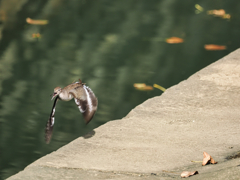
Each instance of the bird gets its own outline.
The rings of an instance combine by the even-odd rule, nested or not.
[[[74,98],[75,102],[83,116],[87,125],[90,122],[94,115],[97,109],[98,104],[98,100],[92,90],[84,83],[83,84],[80,78],[79,81],[78,81],[67,86],[63,88],[59,87],[54,88],[54,93],[50,95],[52,96],[51,101],[55,98],[50,116],[47,122],[45,130],[45,141],[48,145],[50,143],[53,131],[53,129],[55,118],[56,102],[57,104],[58,100],[69,101]]]

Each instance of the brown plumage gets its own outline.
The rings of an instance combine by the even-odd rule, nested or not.
[[[97,109],[98,101],[95,95],[92,90],[88,87],[79,79],[79,81],[71,84],[63,88],[57,87],[54,89],[54,93],[52,95],[52,99],[56,98],[54,101],[53,107],[50,116],[50,118],[48,119],[45,131],[45,139],[46,143],[49,143],[51,139],[53,128],[55,117],[54,118],[55,112],[56,104],[58,100],[69,101],[74,98],[75,102],[77,105],[81,113],[82,113],[86,123],[87,124],[90,122],[94,115]]]

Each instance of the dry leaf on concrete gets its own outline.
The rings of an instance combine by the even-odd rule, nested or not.
[[[198,174],[198,171],[191,171],[193,172],[188,171],[184,171],[181,173],[181,177],[184,178],[194,175]]]
[[[213,164],[217,164],[217,163],[211,156],[210,163]]]
[[[206,152],[203,152],[203,156],[204,156],[202,163],[202,167],[203,166],[209,163],[214,164],[218,163]]]
[[[209,162],[211,158],[211,157],[208,153],[204,152],[203,151],[203,155],[204,157],[202,162],[202,166],[206,165],[208,162],[209,164]]]

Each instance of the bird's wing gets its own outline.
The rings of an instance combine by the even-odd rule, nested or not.
[[[58,96],[57,96],[54,101],[54,102],[51,113],[46,125],[45,132],[45,141],[48,145],[49,144],[52,136],[53,129],[55,117],[54,116],[55,114],[56,104],[59,98]]]
[[[83,85],[83,92],[84,92],[82,96],[78,97],[73,94],[75,102],[77,105],[80,111],[83,115],[86,123],[87,124],[90,122],[94,115],[97,109],[98,101],[95,95],[91,89],[85,85]]]

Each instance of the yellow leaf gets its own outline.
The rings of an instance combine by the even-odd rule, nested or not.
[[[205,10],[198,4],[195,4],[195,8],[200,11],[201,11]]]
[[[153,90],[153,87],[152,86],[148,86],[144,83],[134,83],[134,85],[133,85],[137,90],[148,91]]]
[[[30,18],[26,18],[26,22],[29,24],[38,25],[44,25],[48,24],[48,20],[35,20]]]
[[[161,86],[157,84],[155,84],[152,86],[163,91],[163,93],[166,89]]]

